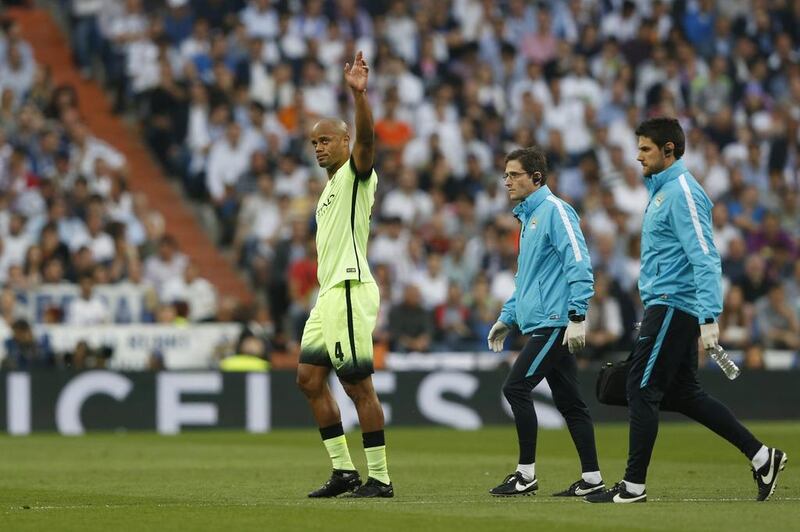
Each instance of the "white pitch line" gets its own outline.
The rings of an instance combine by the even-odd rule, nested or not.
[[[8,507],[7,511],[38,511],[88,509],[116,509],[142,507],[173,508],[178,507],[200,508],[229,507],[264,507],[273,505],[294,506],[307,506],[309,501],[296,501],[283,500],[279,501],[268,501],[248,503],[160,503],[152,505],[144,504],[69,505],[30,506],[28,509],[21,506]],[[469,500],[447,501],[405,501],[399,500],[383,501],[387,504],[398,505],[438,505],[471,504],[485,500],[500,500],[509,499],[526,501],[530,504],[540,504],[544,503],[557,504],[571,504],[571,499],[536,498],[535,496],[522,498],[496,498],[488,499],[483,497]],[[653,498],[648,501],[668,503],[673,502],[694,503],[715,502],[719,503],[738,502],[755,502],[755,499],[747,498],[684,498],[680,499],[658,498]],[[800,501],[800,497],[772,497],[769,501]],[[343,498],[332,504],[363,504],[365,501],[356,501]]]

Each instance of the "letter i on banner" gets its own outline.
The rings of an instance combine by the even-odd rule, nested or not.
[[[269,375],[265,373],[248,373],[246,376],[246,422],[248,432],[255,433],[264,433],[270,431],[271,419],[270,382]]]
[[[7,374],[7,384],[6,388],[7,394],[6,400],[7,410],[7,429],[9,434],[14,435],[26,435],[31,433],[31,390],[30,375],[22,372],[12,372]]]

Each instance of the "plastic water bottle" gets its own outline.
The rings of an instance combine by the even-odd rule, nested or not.
[[[728,379],[732,380],[737,378],[741,374],[740,370],[726,352],[719,344],[714,347],[707,350],[707,354],[718,364]]]

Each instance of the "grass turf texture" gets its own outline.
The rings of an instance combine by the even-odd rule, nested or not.
[[[169,438],[148,434],[98,434],[73,438],[45,435],[17,438],[0,436],[0,530],[325,530],[416,530],[515,530],[532,527],[542,530],[797,530],[800,522],[800,423],[750,423],[755,435],[786,450],[790,461],[770,502],[754,503],[756,491],[746,460],[734,449],[706,429],[693,424],[662,424],[648,481],[648,503],[633,505],[589,505],[579,500],[551,498],[548,494],[566,487],[579,476],[578,461],[566,430],[540,432],[538,458],[539,496],[495,499],[486,492],[513,469],[517,458],[513,426],[461,432],[437,428],[397,428],[387,431],[388,459],[397,497],[387,500],[308,500],[305,494],[322,483],[329,473],[329,462],[316,430],[281,430],[263,436],[232,432],[195,432]],[[627,449],[627,425],[602,425],[597,427],[600,461],[605,480],[609,485],[622,477]],[[363,475],[366,471],[359,433],[349,433],[348,440],[355,463]]]

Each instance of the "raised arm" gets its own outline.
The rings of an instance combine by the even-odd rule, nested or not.
[[[346,63],[344,71],[344,77],[353,94],[355,106],[355,141],[353,149],[353,158],[357,175],[361,179],[369,179],[373,168],[375,140],[373,116],[366,93],[369,69],[363,57],[363,53],[358,51],[352,64]]]

